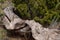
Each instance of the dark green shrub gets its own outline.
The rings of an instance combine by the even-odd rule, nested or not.
[[[19,13],[23,19],[34,19],[36,21],[42,24],[50,24],[52,22],[53,19],[56,20],[58,18],[58,20],[60,20],[59,18],[60,18],[60,12],[59,12],[60,10],[59,10],[59,7],[60,7],[60,1],[59,0],[12,0],[12,1],[14,3],[17,10],[19,11]],[[55,19],[54,18],[55,18]]]

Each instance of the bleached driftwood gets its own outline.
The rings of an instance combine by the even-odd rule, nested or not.
[[[27,26],[25,27],[26,24],[25,23],[24,24],[25,20],[23,20],[16,15],[13,11],[13,7],[11,6],[10,6],[4,9],[4,11],[5,15],[3,19],[3,24],[4,24],[6,29],[9,30],[13,30],[18,29],[16,30],[20,32],[24,32],[24,33],[28,31],[29,30],[31,29]],[[21,30],[21,28],[22,28],[22,29]]]
[[[14,15],[13,8],[14,7],[10,6],[4,9],[4,11],[5,15],[3,19],[3,22],[4,24],[7,29],[12,29],[10,30],[21,28],[19,27],[24,27],[24,20],[20,19],[15,13]],[[14,27],[17,26],[16,28]]]
[[[59,30],[55,29],[50,29],[42,27],[42,25],[37,22],[36,22],[33,20],[24,20],[20,19],[17,15],[15,15],[11,7],[8,7],[4,9],[5,15],[6,15],[3,20],[3,22],[5,26],[8,30],[11,29],[11,30],[16,29],[23,27],[24,27],[24,28],[20,30],[18,30],[23,32],[28,31],[26,29],[30,30],[27,28],[31,28],[32,35],[35,40],[60,40],[60,35]],[[26,24],[29,26],[25,27],[25,25]]]
[[[55,29],[50,29],[42,27],[42,25],[37,22],[36,22],[33,20],[26,20],[25,23],[27,23],[31,29],[33,38],[36,40],[60,40],[60,35],[59,30]]]

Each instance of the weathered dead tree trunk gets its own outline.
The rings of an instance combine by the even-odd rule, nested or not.
[[[44,27],[42,27],[42,25],[37,22],[35,22],[34,20],[22,20],[22,19],[20,19],[17,15],[14,14],[13,9],[12,7],[8,7],[4,9],[4,12],[5,12],[5,17],[4,17],[3,22],[5,26],[8,30],[10,29],[13,30],[13,29],[19,29],[19,28],[22,28],[21,30],[18,30],[23,32],[27,31],[27,28],[29,30],[29,28],[31,28],[32,35],[35,40],[60,40],[60,32],[59,32],[60,30],[57,30],[57,29],[48,29],[48,28],[44,28]],[[27,24],[29,26],[25,27],[25,24]],[[23,27],[23,28],[22,27]]]
[[[24,20],[20,19],[17,15],[15,15],[13,11],[13,7],[10,6],[10,7],[5,8],[4,11],[5,15],[3,21],[4,24],[7,29],[11,29],[11,30],[15,29],[15,26],[17,26],[16,29],[21,28],[19,27],[24,27]]]
[[[42,25],[37,22],[36,22],[33,20],[26,20],[25,23],[27,23],[31,29],[33,38],[36,40],[60,40],[60,32],[59,34],[60,31],[56,29],[53,29],[43,28]]]
[[[20,34],[24,35],[26,33],[30,33],[30,27],[29,29],[28,25],[25,24],[25,20],[23,20],[16,15],[13,11],[13,7],[10,6],[4,9],[4,11],[5,15],[3,19],[3,24],[4,24],[6,29],[9,30],[14,30],[16,32],[20,32]]]

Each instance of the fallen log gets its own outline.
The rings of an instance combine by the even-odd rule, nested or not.
[[[13,9],[14,8],[10,6],[4,9],[4,11],[5,15],[3,19],[3,22],[6,28],[9,29],[14,30],[12,29],[17,29],[21,27],[24,27],[25,23],[24,25],[24,20],[20,19],[15,13],[14,15]],[[18,27],[15,27],[16,26]]]
[[[36,22],[33,20],[26,20],[25,23],[28,24],[31,29],[33,38],[36,40],[60,40],[60,32],[59,34],[60,30],[54,29],[50,29],[42,27],[42,25],[37,22]]]
[[[27,32],[27,28],[29,30],[30,27],[31,29],[32,35],[35,40],[60,40],[60,32],[59,34],[60,30],[55,29],[51,29],[42,27],[42,25],[37,22],[36,22],[33,20],[23,20],[16,15],[14,14],[13,10],[10,10],[13,8],[9,7],[6,7],[8,8],[4,9],[5,15],[6,15],[3,20],[3,22],[5,26],[8,30],[11,29],[9,30],[19,29],[19,33],[20,31],[23,32]],[[27,25],[25,28],[26,23]],[[8,10],[9,10],[9,11],[8,12]],[[9,15],[9,16],[8,17],[8,15]],[[9,20],[10,20],[10,21],[9,22]],[[21,28],[23,29],[20,29]]]

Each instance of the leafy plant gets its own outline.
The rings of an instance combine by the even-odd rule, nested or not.
[[[25,19],[33,19],[38,22],[42,24],[50,24],[52,22],[53,19],[56,20],[58,18],[58,20],[60,20],[60,10],[59,11],[60,1],[59,0],[12,0],[13,3],[13,2],[17,10],[19,11],[19,15],[21,15],[21,16],[23,19],[25,18]],[[55,18],[55,19],[54,19]]]

